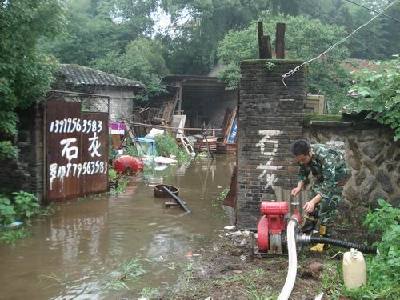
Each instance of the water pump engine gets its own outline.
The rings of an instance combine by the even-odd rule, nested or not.
[[[260,210],[262,215],[258,223],[257,230],[257,239],[258,253],[273,254],[283,254],[286,249],[286,231],[288,220],[295,220],[299,225],[301,222],[301,216],[296,203],[292,203],[291,209],[288,202],[274,202],[264,201],[261,203]],[[299,232],[299,226],[295,226],[295,239],[298,249],[302,244],[317,243],[324,243],[346,248],[354,248],[366,253],[376,253],[376,248],[361,244],[323,237],[309,235],[303,234]]]
[[[283,248],[282,246],[286,236],[286,232],[287,220],[289,216],[289,202],[273,202],[263,201],[261,204],[260,209],[262,216],[258,224],[258,248],[259,252],[266,252],[270,254],[283,254]]]

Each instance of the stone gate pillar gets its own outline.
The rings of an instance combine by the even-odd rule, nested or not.
[[[282,75],[299,65],[302,61],[274,60],[260,60],[243,61],[241,65],[241,72],[242,76],[240,88],[238,127],[238,170],[236,214],[238,227],[251,229],[256,228],[259,216],[259,205],[262,200],[281,200],[282,190],[288,191],[296,185],[298,180],[297,175],[298,168],[293,164],[293,158],[290,152],[290,144],[295,140],[302,137],[303,110],[306,94],[305,72],[303,68],[286,80],[287,88],[282,82]]]

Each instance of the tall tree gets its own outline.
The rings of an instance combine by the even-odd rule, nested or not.
[[[40,53],[37,49],[38,40],[43,36],[53,36],[59,29],[62,23],[61,9],[57,0],[19,0],[9,1],[1,0],[0,5],[0,159],[16,156],[16,150],[12,145],[11,141],[16,132],[17,115],[15,110],[28,107],[46,93],[51,83],[54,61]]]
[[[138,1],[124,0],[69,0],[66,4],[66,27],[64,31],[56,40],[44,44],[44,48],[47,52],[52,53],[63,63],[74,63],[82,65],[88,65],[97,59],[103,58],[110,52],[115,52],[122,53],[127,45],[132,41],[141,36],[151,33],[153,25],[151,14],[156,8],[157,0]]]
[[[104,71],[119,75],[120,76],[139,80],[146,85],[148,94],[150,96],[156,94],[162,90],[161,77],[167,75],[169,72],[162,54],[162,46],[159,41],[146,38],[140,38],[128,44],[124,53],[120,54],[113,52],[108,53],[104,58],[94,61],[94,66]]]
[[[343,27],[324,24],[317,19],[312,19],[300,16],[295,17],[280,15],[273,15],[267,12],[262,18],[266,32],[274,32],[275,28],[277,22],[287,22],[286,44],[287,54],[288,58],[307,60],[321,53],[345,34]],[[346,45],[342,45],[331,52],[324,58],[308,66],[308,91],[312,93],[325,93],[327,97],[330,111],[337,112],[341,106],[349,85],[349,79],[348,75],[340,65],[341,61],[349,55]],[[247,29],[235,31],[230,31],[220,43],[218,50],[218,57],[229,67],[222,72],[221,77],[233,88],[237,86],[240,77],[239,64],[240,60],[257,58],[258,53],[256,23],[254,22]]]
[[[208,73],[217,62],[216,52],[218,41],[222,39],[226,32],[235,28],[243,28],[263,10],[269,8],[269,1],[261,0],[248,1],[244,0],[165,0],[161,1],[163,9],[171,15],[173,21],[178,27],[178,31],[164,38],[164,43],[168,50],[167,62],[170,69],[176,73],[181,73],[204,74]],[[188,20],[181,25],[177,25],[183,16]]]

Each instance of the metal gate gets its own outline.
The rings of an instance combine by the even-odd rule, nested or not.
[[[60,201],[90,194],[108,191],[108,149],[109,145],[108,130],[108,114],[100,112],[81,112],[81,103],[77,102],[67,102],[59,100],[51,100],[46,103],[45,114],[46,174],[46,201]]]

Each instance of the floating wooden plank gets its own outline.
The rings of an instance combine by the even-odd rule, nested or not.
[[[166,186],[162,186],[162,189],[169,194],[172,198],[176,200],[179,205],[188,213],[191,213],[191,210],[186,206],[186,202],[181,199],[169,190]]]

